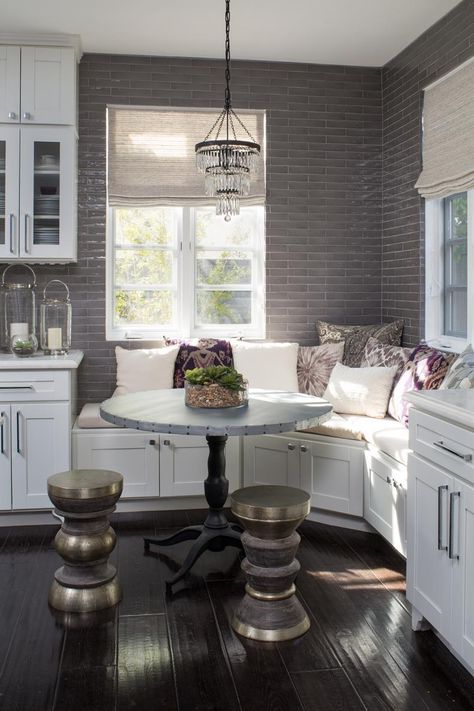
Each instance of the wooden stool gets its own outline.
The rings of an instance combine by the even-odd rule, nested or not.
[[[295,530],[310,511],[310,495],[299,489],[281,486],[254,486],[235,491],[231,496],[231,510],[246,530],[242,535],[242,541],[246,556],[242,563],[242,568],[247,578],[246,593],[235,613],[232,623],[233,629],[242,636],[261,641],[279,641],[292,639],[305,633],[310,628],[310,621],[295,593],[294,581],[301,566],[295,557],[301,538]]]
[[[55,549],[66,563],[56,571],[49,593],[49,603],[53,608],[66,612],[83,613],[106,608],[115,605],[121,598],[121,591],[115,567],[108,563],[108,557],[115,547],[117,536],[109,524],[109,516],[114,510],[123,488],[123,476],[117,472],[102,470],[71,470],[48,477],[48,494],[58,513],[65,520],[55,538]]]

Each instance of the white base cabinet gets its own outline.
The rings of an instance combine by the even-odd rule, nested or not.
[[[244,437],[244,476],[245,485],[258,484],[276,484],[300,487],[311,494],[311,505],[322,510],[358,516],[363,516],[363,468],[364,446],[355,442],[353,446],[322,438],[317,441],[313,439],[305,439],[303,434],[293,433],[287,435],[275,436],[271,435]]]
[[[14,356],[0,355],[0,511],[52,508],[47,492],[47,479],[52,474],[70,469],[71,463],[71,430],[75,407],[76,369],[82,358],[82,353],[76,352],[72,357],[66,356],[63,360],[38,357],[27,361],[22,370],[21,361]],[[33,363],[38,370],[30,369]],[[64,370],[56,369],[63,364]]]
[[[209,450],[205,437],[178,435],[163,435],[123,429],[83,430],[75,428],[73,434],[73,467],[78,468],[105,468],[120,472],[124,477],[124,488],[121,499],[131,499],[155,497],[173,497],[202,496],[204,492],[204,481],[207,476],[207,463]],[[240,450],[238,437],[229,437],[226,447],[226,476],[229,481],[229,492],[233,491],[240,486]]]
[[[415,629],[419,629],[420,619],[425,618],[440,634],[470,670],[474,671],[474,430],[412,408],[410,415],[410,452],[408,466],[408,527],[407,596],[414,607],[413,621]],[[419,395],[411,401],[425,407],[425,401]],[[444,415],[449,418],[449,407]]]

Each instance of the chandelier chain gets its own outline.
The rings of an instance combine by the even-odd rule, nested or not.
[[[230,75],[230,0],[226,0],[225,25],[226,36],[225,45],[225,60],[226,64],[225,75],[226,82],[225,99],[225,110],[230,112],[231,106]]]

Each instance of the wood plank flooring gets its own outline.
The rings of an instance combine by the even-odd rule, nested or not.
[[[200,558],[191,575],[167,595],[164,582],[179,566],[190,543],[166,549],[163,555],[143,553],[142,536],[168,532],[204,518],[203,511],[120,515],[114,522],[119,544],[113,555],[125,593],[119,608],[99,614],[95,620],[65,619],[51,613],[46,598],[53,573],[60,563],[51,543],[58,526],[0,529],[0,711],[362,711],[445,711],[449,709],[474,711],[474,680],[431,632],[412,633],[409,606],[405,598],[404,561],[379,536],[306,522],[301,526],[302,541],[298,555],[302,568],[297,580],[298,593],[312,620],[311,631],[297,640],[276,644],[256,643],[236,636],[229,625],[232,612],[244,591],[239,552],[231,547],[220,553],[207,552]]]

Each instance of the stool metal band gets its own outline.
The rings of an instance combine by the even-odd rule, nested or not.
[[[235,616],[232,621],[232,628],[239,634],[248,638],[260,641],[269,642],[275,642],[293,639],[302,635],[310,628],[310,621],[306,614],[301,621],[292,627],[288,628],[272,629],[261,629],[245,623],[240,620]]]
[[[283,600],[288,598],[295,594],[296,589],[294,583],[286,590],[280,592],[270,593],[266,593],[258,591],[251,587],[249,583],[246,583],[245,588],[246,593],[250,596],[256,599],[266,601],[270,601]]]

